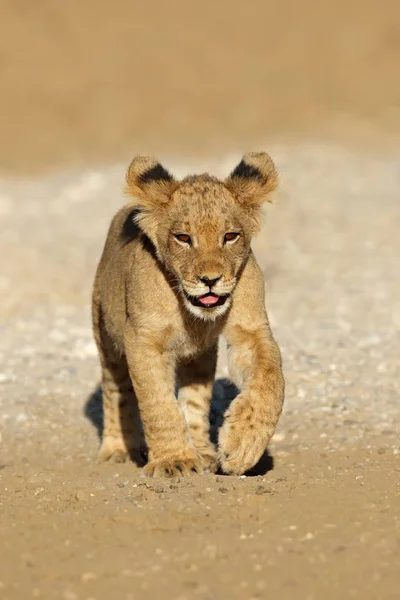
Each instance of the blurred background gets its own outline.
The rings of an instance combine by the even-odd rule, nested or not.
[[[396,0],[268,0],[197,2],[185,0],[160,1],[107,0],[0,0],[0,132],[0,173],[36,173],[71,166],[129,160],[135,152],[201,156],[223,154],[232,148],[249,149],[275,138],[321,137],[351,144],[391,145],[400,131],[400,3]]]

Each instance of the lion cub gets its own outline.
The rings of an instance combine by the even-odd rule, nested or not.
[[[170,476],[208,470],[215,472],[219,465],[226,474],[242,474],[258,462],[274,432],[283,404],[284,386],[279,349],[271,334],[264,302],[264,280],[250,247],[252,237],[260,227],[260,207],[277,185],[277,174],[271,158],[266,153],[248,153],[224,182],[206,174],[189,176],[179,182],[153,158],[135,157],[127,171],[127,188],[131,201],[117,213],[112,222],[95,279],[92,304],[94,333],[101,360],[104,416],[103,438],[100,453],[103,459],[121,460],[147,447],[149,458],[144,472],[151,476]],[[222,334],[228,342],[231,379],[241,391],[226,413],[216,450],[209,437],[209,412],[217,359],[217,341]]]

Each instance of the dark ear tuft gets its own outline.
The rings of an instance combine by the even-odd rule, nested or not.
[[[261,152],[257,153],[251,152],[244,155],[240,162],[225,181],[226,186],[240,202],[255,205],[261,205],[264,201],[269,200],[268,195],[278,187],[278,176],[273,161],[267,153]]]
[[[259,169],[247,163],[242,159],[236,167],[231,174],[231,178],[234,177],[244,178],[251,179],[257,179],[262,183],[262,175]]]
[[[126,177],[127,189],[127,193],[140,201],[140,205],[150,207],[165,203],[169,201],[178,184],[172,176],[155,158],[138,156],[133,159],[128,169]]]
[[[144,184],[152,182],[160,181],[164,180],[169,181],[173,181],[172,175],[159,163],[158,163],[152,167],[148,170],[143,173],[139,176],[140,183]]]

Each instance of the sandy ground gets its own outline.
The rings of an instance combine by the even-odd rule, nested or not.
[[[203,600],[286,598],[291,600],[398,599],[400,583],[400,294],[399,115],[400,5],[396,2],[349,1],[221,2],[197,5],[186,2],[71,2],[0,0],[0,128],[0,443],[0,598],[6,600],[33,598],[72,600],[140,599]],[[99,367],[90,326],[89,304],[93,276],[111,216],[123,202],[121,191],[126,164],[134,152],[158,153],[177,176],[205,169],[223,177],[237,163],[236,149],[267,149],[276,161],[283,183],[277,204],[267,208],[265,227],[254,246],[266,276],[268,308],[273,329],[282,350],[287,388],[285,409],[268,454],[254,475],[246,477],[202,476],[173,481],[145,479],[134,465],[97,464],[99,414]],[[223,343],[211,419],[217,427],[230,394]]]
[[[90,329],[89,302],[91,280],[110,216],[121,203],[122,168],[65,174],[33,182],[5,181],[2,187],[1,283],[2,295],[0,399],[1,462],[0,479],[0,576],[2,597],[9,599],[36,597],[73,599],[200,598],[308,598],[398,598],[400,559],[400,424],[399,393],[400,319],[398,259],[400,253],[398,187],[398,157],[353,154],[337,147],[311,145],[271,147],[284,181],[280,203],[268,209],[265,229],[254,246],[267,278],[268,304],[272,325],[283,352],[287,389],[285,412],[260,475],[245,478],[202,476],[175,482],[146,480],[132,464],[115,466],[96,464],[99,368]],[[218,175],[236,163],[233,155],[221,163],[169,164],[176,174],[208,167]],[[213,417],[218,424],[226,365],[222,347]]]

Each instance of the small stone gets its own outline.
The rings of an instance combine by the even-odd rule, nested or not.
[[[220,487],[218,491],[223,494],[227,493],[230,491],[225,487]]]
[[[224,476],[217,475],[215,481],[218,483],[222,483],[224,482],[226,478],[222,477]]]
[[[164,492],[164,487],[160,485],[158,485],[154,487],[154,492],[160,494]]]
[[[262,485],[258,485],[255,491],[255,492],[257,495],[268,494],[272,494],[273,492],[272,488]]]
[[[116,485],[120,488],[124,488],[125,486],[126,485],[122,482],[121,482]]]
[[[378,450],[378,454],[381,455],[385,453],[386,451],[387,450],[383,447],[380,447]]]
[[[84,490],[78,490],[78,491],[75,496],[76,500],[79,502],[85,502],[89,500],[90,496],[88,492]]]

